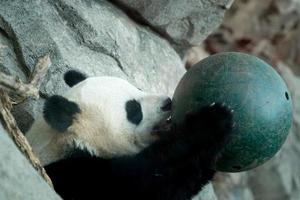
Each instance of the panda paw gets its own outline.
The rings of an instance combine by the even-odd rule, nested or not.
[[[186,119],[186,128],[191,136],[197,143],[197,145],[203,148],[216,148],[218,149],[223,147],[227,141],[229,135],[234,127],[233,116],[234,111],[229,107],[224,104],[216,103],[203,107],[199,112],[191,113],[187,114]]]

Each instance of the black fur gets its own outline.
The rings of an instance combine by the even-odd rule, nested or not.
[[[127,115],[127,120],[134,124],[137,125],[142,121],[143,117],[142,109],[141,105],[138,101],[134,100],[130,100],[125,103],[125,108]]]
[[[58,95],[55,95],[48,98],[45,103],[43,112],[44,118],[49,125],[56,130],[60,132],[62,132],[66,131],[68,127],[72,124],[75,114],[80,113],[80,109],[76,103],[70,101],[63,97]]]
[[[161,108],[162,111],[170,111],[172,107],[172,100],[169,98],[168,98],[163,102],[163,106]]]
[[[215,173],[213,166],[217,158],[221,153],[230,135],[233,126],[232,113],[227,107],[218,104],[206,107],[195,113],[188,113],[182,130],[177,129],[174,125],[172,132],[154,143],[136,155],[130,156],[126,156],[110,159],[105,159],[91,156],[71,157],[46,166],[46,170],[53,182],[55,190],[66,200],[71,199],[77,200],[102,199],[117,200],[122,199],[141,200],[187,200],[199,192],[203,186],[209,182],[213,177]]]
[[[72,87],[82,81],[86,79],[87,78],[86,75],[82,74],[82,73],[75,70],[69,70],[71,71],[67,71],[64,75],[64,78],[65,82],[68,86]]]

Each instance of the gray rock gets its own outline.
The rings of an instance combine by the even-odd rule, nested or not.
[[[127,13],[133,18],[147,25],[171,42],[171,43],[179,53],[183,53],[188,48],[194,45],[199,45],[201,41],[205,39],[222,21],[225,11],[229,8],[233,1],[234,0],[138,0],[140,1],[132,0],[110,0],[110,2],[114,2],[117,6],[127,9]]]
[[[47,184],[37,173],[32,167],[31,165],[16,147],[3,128],[0,123],[0,186],[0,199],[3,200],[58,200],[62,198],[55,194],[51,188]]]
[[[50,53],[53,64],[46,78],[42,91],[49,94],[57,93],[59,91],[61,92],[67,88],[62,82],[61,74],[69,68],[74,68],[81,69],[89,75],[113,75],[128,79],[134,84],[146,90],[160,91],[166,93],[171,94],[178,80],[184,72],[181,61],[176,53],[165,40],[145,28],[138,26],[127,17],[124,13],[105,1],[83,1],[77,0],[73,1],[69,0],[39,1],[16,1],[0,1],[0,16],[1,14],[0,26],[8,35],[14,41],[18,44],[12,43],[16,49],[20,51],[20,59],[23,65],[27,67],[27,70],[31,71],[37,58],[46,53]]]
[[[218,199],[231,200],[254,200],[253,194],[251,190],[248,185],[248,175],[245,171],[240,173],[221,173],[217,174],[216,179],[214,183],[215,192]]]
[[[208,184],[204,187],[200,193],[193,198],[191,199],[194,200],[217,200],[217,198],[214,192],[214,190],[211,183]]]
[[[18,60],[14,51],[14,49],[12,43],[13,43],[5,32],[0,28],[0,71],[13,76],[18,77],[23,81],[26,81],[26,77],[24,71],[22,71],[21,64]],[[1,23],[1,18],[0,21]]]
[[[50,1],[32,0],[1,0],[0,5],[0,70],[20,77],[24,82],[32,70],[37,58],[47,53],[51,55],[52,65],[44,79],[40,92],[45,96],[64,93],[68,88],[63,79],[63,73],[69,69],[77,69],[91,76],[98,75],[107,75],[116,76],[126,79],[143,90],[167,94],[171,96],[178,82],[185,71],[181,59],[166,39],[162,38],[156,31],[139,25],[113,4],[102,0],[54,0]],[[221,20],[228,1],[209,1],[200,0],[196,1],[187,1],[183,3],[179,1],[165,1],[152,4],[153,9],[136,7],[135,9],[139,9],[146,19],[153,17],[153,26],[166,34],[172,43],[179,49],[183,49],[192,44],[200,42]],[[41,112],[43,98],[37,101],[29,100],[15,107],[13,111],[21,129],[26,132],[35,118],[37,113]],[[215,199],[213,188],[209,184],[204,190],[200,199],[211,200]],[[47,187],[43,184],[36,186],[36,181],[27,185],[38,191],[46,191]],[[0,186],[0,191],[18,184],[18,180],[12,180]],[[5,194],[12,198],[16,197],[8,190]],[[0,166],[0,170],[8,173],[9,169]],[[7,150],[0,152],[0,156],[5,156]],[[6,166],[14,170],[13,163]],[[21,186],[16,193],[24,191]],[[26,167],[24,167],[25,174],[29,173]],[[16,149],[10,153],[15,154]],[[162,8],[154,12],[158,7]],[[47,198],[51,200],[51,195]]]
[[[178,81],[184,72],[181,60],[169,43],[154,33],[142,27],[138,26],[121,11],[105,1],[73,1],[69,0],[41,1],[0,1],[0,27],[7,37],[0,36],[2,40],[6,39],[6,43],[2,44],[10,47],[10,51],[16,50],[13,56],[10,62],[17,60],[20,65],[1,63],[7,70],[17,66],[24,71],[31,72],[38,57],[49,52],[53,64],[44,80],[41,90],[46,95],[63,93],[67,88],[62,79],[62,73],[71,68],[78,69],[89,75],[112,75],[127,79],[132,83],[142,89],[149,91],[165,93],[171,95]],[[29,116],[33,115],[34,106],[19,106],[15,113],[24,113],[27,117],[21,121],[23,131],[27,129],[26,125],[32,122]],[[25,103],[31,105],[36,103]]]

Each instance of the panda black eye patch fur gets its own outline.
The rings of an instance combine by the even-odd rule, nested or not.
[[[133,99],[134,100],[131,100],[127,101],[125,107],[127,115],[127,119],[132,123],[136,125],[137,125],[142,121],[143,117],[141,105],[139,102]]]

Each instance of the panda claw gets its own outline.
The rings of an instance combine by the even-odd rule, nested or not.
[[[212,107],[216,105],[216,103],[214,102],[210,104],[210,107]]]

